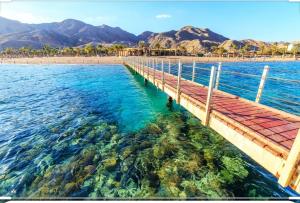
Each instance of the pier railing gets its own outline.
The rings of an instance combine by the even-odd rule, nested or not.
[[[295,91],[300,92],[300,80],[277,77],[270,76],[271,67],[267,65],[260,68],[261,74],[257,73],[251,73],[251,70],[247,72],[224,69],[222,62],[215,64],[216,69],[214,87],[215,90],[221,90],[241,97],[247,99],[270,106],[275,107],[281,110],[298,115],[300,115],[300,95],[290,94],[290,88],[292,87]],[[164,58],[136,57],[127,57],[133,60],[140,60],[145,66],[149,66],[155,70],[162,70],[164,73],[174,75],[179,77],[183,80],[188,80],[208,87],[211,75],[209,74],[212,68],[201,62],[200,63],[195,60],[183,63],[180,60]],[[269,89],[267,94],[263,93],[267,82],[269,84],[282,85],[280,95],[272,94],[273,92]],[[234,77],[235,80],[240,80],[239,84],[236,82],[229,80]],[[179,63],[181,63],[181,71],[179,76]],[[274,89],[274,93],[278,93],[278,89]],[[245,83],[250,82],[253,84],[249,84]],[[138,61],[134,62],[138,64]],[[242,82],[244,79],[246,82]]]
[[[227,89],[231,96],[233,92],[252,93],[254,97],[253,101],[240,98],[239,99],[255,104],[254,106],[260,107],[264,110],[269,110],[281,116],[279,118],[286,118],[289,122],[293,121],[292,125],[300,125],[300,120],[298,116],[260,104],[262,99],[275,101],[285,107],[290,107],[291,104],[296,107],[300,107],[299,96],[286,93],[286,98],[293,98],[294,102],[284,98],[279,98],[275,96],[270,96],[264,93],[267,81],[282,83],[286,83],[291,85],[287,87],[300,88],[300,80],[274,77],[269,74],[271,67],[267,65],[263,67],[261,74],[255,74],[251,72],[245,72],[225,69],[222,63],[218,63],[209,67],[205,64],[200,64],[196,61],[192,61],[184,64],[178,59],[139,57],[125,57],[123,59],[125,64],[131,67],[146,79],[148,80],[151,78],[153,84],[164,91],[166,86],[166,78],[176,78],[176,86],[173,95],[177,103],[181,105],[183,82],[188,80],[189,84],[194,84],[207,90],[206,100],[204,103],[204,112],[200,119],[204,125],[209,125],[210,120],[212,119],[211,115],[214,104],[213,98],[214,94],[219,93],[226,95]],[[279,183],[283,186],[292,186],[296,191],[300,192],[300,135],[300,131],[298,127],[298,132],[290,148],[286,157],[277,158],[273,159],[277,161],[280,169],[272,169],[272,161],[268,160],[269,163],[266,166],[267,170],[271,171],[274,175],[279,177]],[[233,81],[227,82],[221,79],[227,75],[233,76],[233,79],[237,79],[241,82],[246,78],[251,78],[257,81],[250,84],[246,84],[246,87],[242,86],[236,86],[237,82]],[[258,160],[263,166],[264,164],[258,156],[264,156],[254,152],[254,160]],[[253,153],[249,148],[249,153],[251,158]],[[230,141],[238,145],[240,144],[235,141]],[[280,153],[283,151],[276,147],[273,149],[279,149]],[[221,132],[225,132],[223,127]],[[300,112],[294,112],[295,115]],[[263,145],[264,148],[269,145]],[[256,89],[254,84],[257,84]],[[283,128],[289,128],[285,126]],[[248,86],[253,88],[248,88]]]

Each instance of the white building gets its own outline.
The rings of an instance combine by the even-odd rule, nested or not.
[[[293,50],[294,46],[295,45],[291,43],[291,44],[288,45],[287,50],[289,52],[291,52]]]

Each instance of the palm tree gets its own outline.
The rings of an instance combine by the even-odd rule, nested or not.
[[[275,42],[271,47],[271,52],[272,56],[273,56],[279,53],[278,48],[278,43]]]
[[[98,44],[95,48],[96,56],[99,56],[99,53],[101,53],[101,50],[103,46],[100,44]]]
[[[87,44],[84,48],[84,52],[89,56],[91,56],[93,54],[94,56],[95,52],[95,47],[91,44]]]
[[[119,52],[120,51],[124,49],[125,47],[126,49],[126,46],[121,44],[115,44],[110,47],[111,51],[112,54],[117,55]]]
[[[103,45],[99,44],[96,46],[96,51],[97,55],[107,54],[107,50],[106,49]]]
[[[259,49],[259,52],[257,52],[261,55],[270,55],[271,53],[271,49],[268,47],[264,45]]]
[[[45,45],[44,45],[42,49],[43,55],[49,56],[51,54],[52,48],[47,44]]]
[[[235,57],[236,54],[238,54],[239,49],[238,45],[233,42],[231,45],[231,49]]]
[[[224,48],[224,47],[220,47],[217,52],[218,52],[219,55],[224,56],[222,55],[228,51]]]
[[[138,48],[142,49],[146,47],[146,45],[145,41],[139,41],[138,44]]]
[[[82,51],[80,48],[76,47],[77,48],[73,48],[74,52],[76,55],[76,56],[80,56]]]
[[[8,56],[12,56],[16,54],[16,51],[12,48],[7,48],[4,50],[4,54]]]
[[[31,53],[32,49],[31,51],[31,48],[27,47],[21,47],[19,50],[19,54],[20,52],[23,57],[26,56],[28,57]]]
[[[249,44],[245,44],[242,48],[241,51],[243,58],[244,56],[244,55],[249,53],[250,49],[250,48]]]
[[[292,51],[294,55],[295,59],[296,57],[296,56],[299,52],[300,54],[300,43],[298,44],[294,44]]]
[[[181,44],[178,48],[179,51],[181,55],[186,55],[187,51],[186,47],[182,46]]]
[[[64,47],[62,51],[63,55],[69,55],[67,56],[73,55],[74,51],[72,47],[65,47],[65,49]]]

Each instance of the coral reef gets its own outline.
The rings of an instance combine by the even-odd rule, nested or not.
[[[159,117],[153,122],[137,132],[124,134],[119,132],[117,126],[101,121],[91,124],[87,122],[76,129],[69,129],[65,130],[61,127],[54,127],[50,129],[51,133],[58,134],[54,143],[48,143],[51,152],[32,168],[32,173],[25,173],[19,183],[14,177],[15,173],[9,173],[17,170],[21,171],[25,164],[30,164],[31,156],[38,156],[39,152],[38,147],[29,149],[24,154],[22,161],[17,164],[12,168],[8,168],[6,174],[0,176],[0,194],[27,196],[32,198],[49,197],[132,198],[174,198],[178,199],[195,198],[218,198],[231,197],[243,195],[258,196],[262,194],[257,186],[250,181],[254,178],[249,166],[245,161],[245,157],[233,146],[215,132],[201,125],[200,121],[187,112],[173,112]],[[271,189],[262,195],[272,195]],[[13,186],[18,182],[18,187]],[[24,149],[27,144],[23,144]]]

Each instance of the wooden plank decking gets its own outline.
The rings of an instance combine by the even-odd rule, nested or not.
[[[269,171],[278,178],[280,183],[284,186],[289,186],[300,193],[300,175],[299,156],[300,146],[293,145],[300,128],[300,117],[247,100],[218,90],[214,90],[212,96],[212,102],[208,125],[241,150]],[[205,120],[205,111],[208,92],[208,87],[202,85],[191,81],[181,79],[179,100],[178,103],[184,107],[201,120]],[[173,98],[178,98],[178,77],[146,66],[138,65],[125,62],[125,65],[131,68]],[[293,161],[288,172],[286,164],[288,158]],[[289,153],[293,147],[295,153],[289,157]]]

